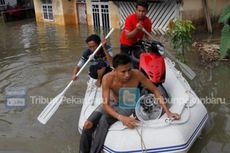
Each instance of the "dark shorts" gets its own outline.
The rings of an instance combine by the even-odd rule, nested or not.
[[[97,70],[98,70],[104,67],[106,68],[104,74],[102,75],[104,75],[109,72],[113,70],[107,65],[108,64],[104,61],[96,61],[98,62],[94,62],[94,63],[90,65],[89,70],[89,76],[94,79],[98,79],[98,77]]]
[[[132,46],[122,45],[121,43],[120,48],[120,53],[126,54],[130,56],[132,55],[133,46],[132,48]]]

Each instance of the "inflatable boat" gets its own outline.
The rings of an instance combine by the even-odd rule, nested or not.
[[[168,58],[164,58],[166,69],[166,75],[164,83],[162,84],[167,92],[169,99],[168,106],[171,112],[175,112],[181,115],[181,120],[176,120],[168,118],[166,114],[162,113],[155,119],[144,120],[140,120],[138,127],[134,129],[130,129],[126,127],[119,121],[113,124],[110,128],[105,141],[103,151],[109,153],[134,153],[149,152],[147,153],[162,152],[168,153],[172,152],[181,153],[186,153],[200,134],[208,118],[207,111],[203,104],[196,94],[192,89],[186,80],[182,75],[182,73],[175,68],[175,63]],[[80,133],[81,133],[84,123],[89,116],[102,102],[102,89],[95,86],[95,79],[90,78],[87,84],[87,88],[79,120],[78,128]]]

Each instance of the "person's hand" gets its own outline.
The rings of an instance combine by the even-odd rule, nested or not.
[[[75,74],[72,75],[72,80],[74,81],[78,79],[79,78],[75,76],[77,75]]]
[[[107,42],[105,38],[104,39],[103,38],[101,42],[102,44],[103,49],[105,47]]]
[[[140,21],[136,24],[136,28],[139,30],[142,30],[143,28],[142,22]]]
[[[137,123],[138,121],[134,118],[132,117],[122,116],[121,115],[120,120],[123,124],[123,125],[127,126],[127,127],[132,129],[136,127],[137,127]]]
[[[176,113],[168,112],[167,115],[169,118],[174,118],[172,119],[179,120],[180,119],[180,115]]]
[[[101,86],[102,77],[105,72],[105,69],[107,68],[103,67],[102,68],[97,70],[98,79],[97,80],[95,84],[98,88],[99,87]]]
[[[103,67],[97,70],[98,78],[99,79],[101,79],[106,69],[106,67]]]

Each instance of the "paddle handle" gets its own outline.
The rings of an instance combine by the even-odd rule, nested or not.
[[[142,28],[142,31],[152,39],[154,40],[153,36],[144,28]]]

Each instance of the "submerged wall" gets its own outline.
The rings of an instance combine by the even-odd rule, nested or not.
[[[197,25],[202,25],[205,23],[206,23],[205,15],[203,7],[202,0],[184,0],[182,7],[182,17],[183,19],[187,19],[191,20]],[[211,18],[212,18],[212,24],[214,24],[218,22],[218,18],[220,15],[223,9],[230,1],[228,0],[207,0],[208,8],[209,13]]]
[[[5,4],[8,5],[12,6],[13,7],[17,5],[17,0],[5,0]]]
[[[75,1],[61,0],[56,0],[52,2],[53,12],[53,21],[50,21],[50,23],[52,23],[62,25],[76,24],[76,10]],[[36,21],[39,22],[45,22],[45,20],[43,18],[43,13],[41,0],[34,0],[34,7],[36,14]]]

